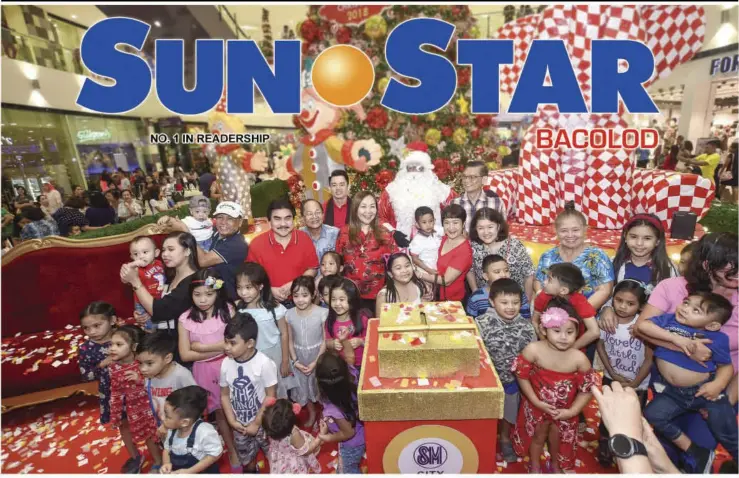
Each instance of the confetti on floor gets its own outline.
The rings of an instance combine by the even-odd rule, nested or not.
[[[36,406],[18,409],[2,414],[2,451],[0,455],[0,471],[4,473],[75,473],[96,474],[119,473],[128,456],[116,432],[109,427],[99,425],[99,408],[96,400],[84,396],[69,398]],[[577,473],[619,473],[615,466],[604,468],[597,461],[598,419],[594,419],[592,427],[587,428],[579,443],[577,454]],[[324,444],[319,455],[319,461],[324,473],[336,473],[338,460],[336,444]],[[496,462],[496,471],[510,474],[526,474],[530,458],[524,457],[510,463]],[[587,419],[592,419],[597,416],[597,404],[592,400],[584,410]],[[227,455],[223,455],[219,463],[222,474],[230,472]],[[144,446],[139,450],[146,457],[142,471],[147,473],[152,463]],[[728,455],[720,448],[714,466],[715,472]],[[258,459],[266,465],[260,471],[268,474],[269,466],[261,452]],[[303,410],[299,419],[303,422],[307,417],[307,410]],[[366,471],[366,461],[362,461],[362,469]],[[545,451],[543,456],[548,457],[549,453]],[[53,469],[48,465],[53,462]]]

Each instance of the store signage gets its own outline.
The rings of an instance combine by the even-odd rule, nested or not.
[[[325,5],[320,8],[318,13],[321,18],[345,25],[361,25],[370,17],[381,13],[387,6],[377,5]]]
[[[478,471],[479,459],[478,452],[471,440],[465,435],[459,431],[449,427],[434,425],[423,425],[406,430],[399,434],[387,445],[383,458],[383,469],[385,473],[416,474],[445,474],[474,473]]]
[[[77,132],[77,139],[80,143],[95,142],[99,142],[111,139],[112,136],[109,130],[105,129],[100,131],[92,130],[81,130]]]
[[[739,54],[734,54],[733,56],[731,55],[720,58],[712,59],[710,67],[710,75],[714,76],[719,73],[723,74],[728,73],[734,73],[739,71]]]
[[[199,77],[195,87],[188,91],[183,83],[184,39],[156,39],[156,72],[155,93],[162,106],[179,115],[203,114],[213,109],[220,100],[227,80],[227,112],[252,114],[255,107],[255,85],[274,114],[297,114],[301,112],[302,65],[301,40],[276,40],[274,47],[274,65],[269,64],[254,40],[199,39],[195,41],[196,70],[209,72]],[[399,24],[388,34],[385,49],[387,64],[396,76],[418,79],[419,85],[410,86],[392,77],[380,102],[385,107],[401,114],[429,114],[447,106],[456,94],[457,74],[454,63],[446,57],[421,49],[425,44],[443,50],[457,46],[457,64],[472,66],[471,110],[473,114],[500,114],[500,66],[514,63],[514,41],[501,39],[460,39],[453,45],[455,25],[436,18],[413,18]],[[519,114],[535,114],[540,104],[556,104],[560,113],[617,113],[621,105],[631,113],[660,113],[643,85],[652,77],[655,63],[653,53],[647,45],[637,40],[592,40],[592,56],[589,90],[592,94],[590,104],[586,103],[568,52],[568,48],[563,40],[534,40],[529,49],[507,112]],[[82,61],[91,72],[112,79],[115,85],[104,85],[86,77],[76,101],[77,105],[100,113],[115,114],[128,112],[143,104],[152,89],[152,72],[145,59],[117,50],[122,43],[141,50],[151,30],[150,24],[132,18],[116,17],[101,20],[87,30],[81,44]],[[618,66],[624,60],[630,65],[628,71],[620,74]],[[552,85],[544,85],[548,74]]]

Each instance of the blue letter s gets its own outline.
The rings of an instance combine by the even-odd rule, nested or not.
[[[453,24],[441,20],[428,18],[416,18],[402,23],[393,29],[386,42],[386,60],[391,69],[401,75],[418,80],[421,84],[417,86],[406,85],[395,79],[391,79],[381,101],[382,105],[398,112],[409,114],[429,114],[442,108],[453,98],[457,84],[456,71],[454,66],[446,57],[421,50],[421,46],[429,44],[446,51],[455,29]]]
[[[76,101],[78,105],[100,113],[116,114],[125,113],[138,107],[147,97],[151,88],[151,72],[145,60],[138,56],[116,50],[117,44],[127,44],[141,51],[151,26],[139,20],[123,17],[106,18],[92,26],[84,33],[80,48],[81,59],[84,66],[96,75],[112,78],[116,83],[112,86],[106,86],[86,77]]]

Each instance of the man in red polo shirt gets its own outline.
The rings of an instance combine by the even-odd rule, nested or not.
[[[336,170],[331,173],[329,180],[329,185],[332,196],[324,205],[324,224],[336,227],[340,229],[348,222],[349,212],[351,208],[351,200],[349,196],[349,184],[348,175],[345,170]]]
[[[255,237],[250,243],[247,261],[256,262],[262,265],[266,271],[270,281],[273,294],[278,301],[285,302],[289,299],[293,280],[302,275],[315,276],[319,266],[315,248],[309,234],[295,229],[294,223],[295,209],[287,199],[277,199],[270,203],[267,213],[271,228],[269,232]]]

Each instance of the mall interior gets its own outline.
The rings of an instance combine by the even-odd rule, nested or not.
[[[106,17],[125,16],[139,19],[153,25],[142,54],[151,63],[154,40],[158,38],[183,38],[187,46],[200,38],[247,38],[262,42],[266,32],[274,39],[294,38],[296,25],[306,18],[307,6],[271,6],[267,11],[257,5],[167,5],[149,6],[89,5],[2,5],[2,166],[3,194],[12,194],[12,185],[23,185],[34,199],[39,196],[42,183],[52,180],[66,192],[73,185],[81,185],[87,191],[103,171],[118,168],[129,171],[139,168],[150,173],[167,167],[174,160],[186,171],[201,166],[207,161],[199,147],[183,145],[155,146],[148,144],[149,133],[201,132],[206,126],[207,116],[176,117],[160,105],[153,92],[141,106],[123,115],[101,115],[85,111],[74,103],[87,71],[81,61],[79,46],[87,27]],[[706,6],[706,40],[701,51],[690,61],[678,67],[671,75],[652,84],[649,90],[662,112],[656,121],[661,128],[673,127],[692,142],[724,130],[730,138],[734,136],[739,102],[737,74],[724,67],[737,51],[737,27],[730,19],[736,17],[736,7]],[[254,114],[241,117],[250,132],[268,132],[274,135],[286,135],[296,131],[289,115],[273,115],[259,97]],[[472,5],[471,10],[477,19],[483,37],[492,37],[507,20],[504,5]],[[191,45],[186,52],[186,72],[191,75],[194,58]],[[635,119],[638,126],[654,125],[654,116]],[[268,31],[263,19],[268,14]]]

